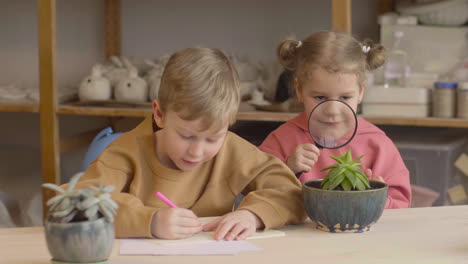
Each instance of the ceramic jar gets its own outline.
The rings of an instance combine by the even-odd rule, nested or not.
[[[447,118],[451,118],[455,117],[456,101],[456,94],[457,82],[434,82],[433,99],[433,116],[436,117]]]

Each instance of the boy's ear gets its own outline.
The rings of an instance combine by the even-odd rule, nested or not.
[[[164,126],[164,115],[161,109],[160,104],[158,100],[154,100],[152,101],[153,115],[154,121],[159,128],[162,129]]]
[[[300,86],[298,78],[294,78],[293,83],[297,98],[300,103],[304,103],[302,89]]]

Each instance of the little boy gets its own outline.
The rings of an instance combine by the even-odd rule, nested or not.
[[[78,187],[97,185],[99,181],[117,187],[112,197],[119,205],[115,223],[117,237],[156,237],[166,239],[178,239],[188,237],[202,231],[215,231],[215,240],[240,240],[252,235],[259,228],[279,228],[286,224],[297,224],[305,219],[301,186],[290,169],[280,160],[259,150],[254,146],[228,130],[228,126],[234,123],[240,100],[238,76],[234,66],[220,50],[205,48],[189,48],[177,52],[170,57],[162,76],[158,100],[153,101],[153,118],[147,118],[134,129],[116,139],[90,166],[81,180]],[[154,195],[155,191],[159,191],[169,198],[178,208],[170,208]],[[236,196],[241,193],[246,195],[237,209],[231,212]],[[222,216],[203,226],[197,217]]]

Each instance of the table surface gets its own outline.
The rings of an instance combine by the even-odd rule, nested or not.
[[[328,233],[315,229],[315,224],[309,221],[301,225],[284,227],[282,230],[286,232],[286,236],[276,238],[249,240],[263,250],[255,252],[242,252],[233,256],[118,256],[118,239],[108,263],[118,264],[137,263],[249,263],[269,264],[276,263],[286,264],[309,263],[390,263],[394,264],[403,263],[468,263],[468,205],[456,206],[385,210],[379,221],[371,227],[370,231],[362,233]],[[48,253],[42,227],[12,228],[0,229],[0,263],[17,264],[21,263],[36,264],[43,264],[50,263],[50,257]]]

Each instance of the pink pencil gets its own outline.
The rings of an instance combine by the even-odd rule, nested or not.
[[[170,207],[173,208],[177,208],[177,206],[165,196],[160,192],[156,192],[155,195],[157,197],[166,204]]]

